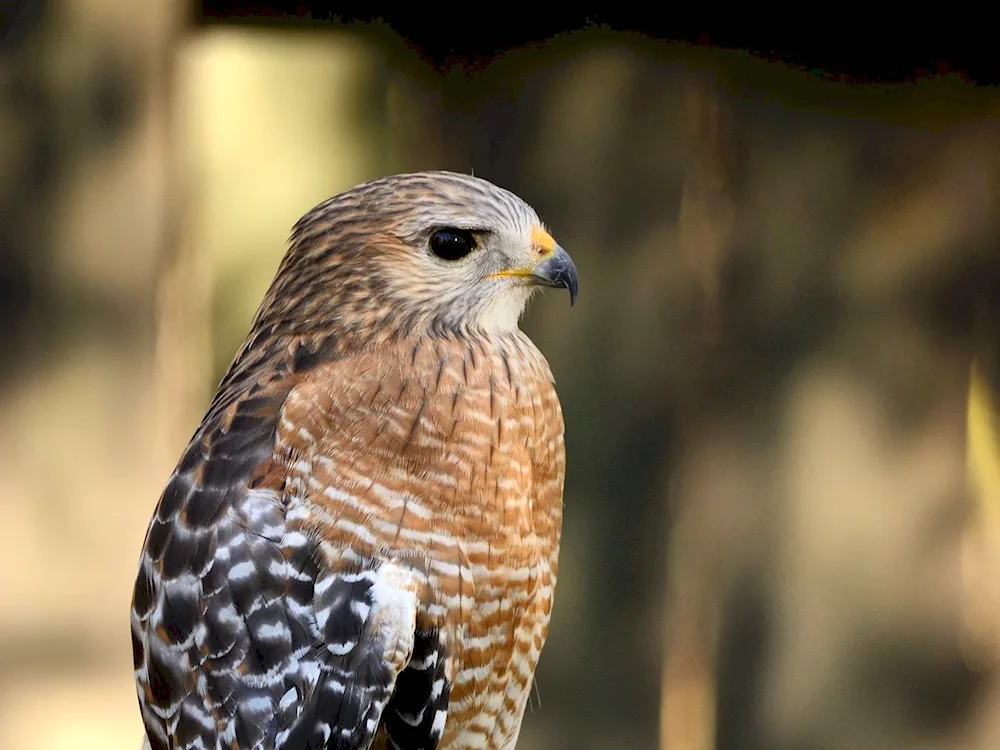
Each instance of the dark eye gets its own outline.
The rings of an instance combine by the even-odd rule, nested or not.
[[[450,228],[437,230],[430,237],[430,249],[437,256],[445,260],[453,261],[463,258],[476,249],[477,243],[474,234],[467,230]]]

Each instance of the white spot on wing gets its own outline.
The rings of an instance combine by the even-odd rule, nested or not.
[[[342,643],[330,643],[326,646],[330,652],[337,656],[344,656],[351,652],[356,646],[356,641],[349,641]]]
[[[432,733],[436,736],[440,737],[443,732],[446,721],[447,715],[446,711],[438,710],[435,715],[434,721],[432,725]]]
[[[283,695],[279,702],[279,709],[283,710],[289,708],[298,698],[298,693],[296,688],[292,687]]]
[[[234,565],[229,571],[228,576],[229,580],[246,579],[255,573],[255,567],[252,561],[245,561]]]

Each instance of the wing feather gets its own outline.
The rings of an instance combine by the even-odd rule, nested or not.
[[[414,650],[419,586],[417,575],[386,560],[368,558],[349,562],[330,558],[340,553],[289,519],[288,467],[303,459],[281,439],[283,405],[303,376],[303,367],[322,360],[298,348],[276,367],[263,368],[268,358],[252,351],[238,357],[206,417],[168,482],[148,531],[134,590],[132,614],[133,652],[139,698],[150,748],[282,748],[286,750],[367,748],[373,743],[385,707]]]

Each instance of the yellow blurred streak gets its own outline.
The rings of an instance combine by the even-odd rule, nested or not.
[[[997,399],[978,364],[974,364],[972,371],[968,411],[968,477],[974,504],[974,510],[963,550],[963,569],[965,588],[965,627],[963,646],[967,661],[973,666],[994,666],[1000,658],[1000,433],[998,427]]]
[[[995,523],[1000,513],[1000,438],[997,427],[998,414],[996,400],[979,367],[973,366],[969,402],[968,437],[969,465],[969,476],[974,495],[986,521]]]

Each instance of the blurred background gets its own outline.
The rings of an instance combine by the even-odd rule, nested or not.
[[[320,23],[199,23],[189,4],[170,0],[41,0],[0,10],[0,750],[138,749],[142,733],[132,677],[127,611],[145,527],[167,477],[199,420],[277,266],[292,224],[316,203],[359,182],[393,172],[444,168],[484,176],[530,201],[578,263],[583,292],[572,312],[559,294],[535,302],[524,325],[553,365],[566,416],[569,458],[562,560],[555,612],[519,748],[1000,748],[1000,481],[995,403],[1000,369],[1000,94],[941,69],[907,83],[865,85],[731,51],[590,28],[492,58],[436,66],[387,26]]]

